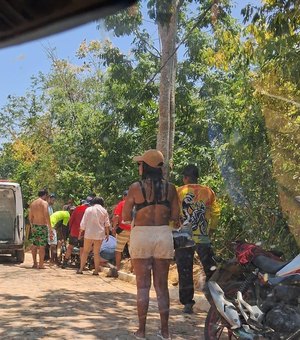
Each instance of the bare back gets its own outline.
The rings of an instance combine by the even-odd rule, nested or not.
[[[39,198],[35,200],[30,204],[29,217],[30,224],[38,225],[51,227],[50,219],[48,209],[48,203],[41,198]]]
[[[178,198],[176,189],[174,185],[168,182],[168,191],[166,199],[169,201],[170,205],[169,207],[161,204],[154,204],[146,206],[136,212],[135,220],[134,224],[137,226],[146,225],[151,226],[168,225],[171,220],[177,222],[179,217],[179,209]],[[136,204],[140,204],[145,201],[144,196],[141,189],[140,182],[135,182],[130,186],[123,210],[123,221],[130,221],[132,218],[131,213],[133,208]],[[154,200],[154,194],[153,185],[151,181],[145,183],[145,191],[147,200],[152,201]]]

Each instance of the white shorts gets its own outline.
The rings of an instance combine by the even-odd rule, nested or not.
[[[55,229],[53,227],[52,231],[52,235],[50,237],[50,232],[48,232],[48,244],[51,245],[57,245],[57,233]]]
[[[130,238],[130,245],[129,249],[130,255],[132,259],[147,259],[152,257],[156,259],[173,259],[174,255],[174,247],[173,238],[172,234],[171,229],[168,225],[164,225],[160,226],[134,226],[131,231]]]

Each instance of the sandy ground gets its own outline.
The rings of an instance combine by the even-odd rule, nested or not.
[[[25,262],[21,265],[15,264],[10,258],[0,257],[0,339],[106,339],[117,340],[134,339],[131,334],[137,327],[136,302],[136,287],[132,284],[113,278],[109,278],[103,273],[99,276],[92,276],[88,270],[82,275],[76,275],[74,269],[63,270],[57,267],[48,267],[44,270],[31,269],[31,254],[26,252]],[[189,339],[203,339],[203,326],[206,314],[198,310],[192,315],[183,315],[181,311],[182,307],[176,300],[171,300],[170,330],[174,339],[182,340]],[[159,316],[154,292],[151,292],[151,300],[148,314],[147,333],[147,339],[152,340],[158,339],[156,335],[159,325]]]

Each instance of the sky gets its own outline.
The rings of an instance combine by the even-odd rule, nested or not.
[[[11,47],[0,49],[0,72],[1,76],[0,85],[0,110],[7,102],[8,95],[25,95],[26,89],[30,88],[31,77],[39,72],[48,73],[50,70],[51,63],[46,54],[46,49],[50,47],[55,48],[57,57],[67,59],[71,62],[76,62],[75,53],[81,42],[85,39],[88,41],[96,39],[101,40],[108,38],[125,52],[130,49],[129,38],[115,39],[111,32],[107,32],[102,29],[98,30],[96,21],[55,35],[54,35],[34,41]],[[240,11],[248,2],[259,4],[260,0],[253,0],[249,1],[241,0],[237,0],[233,11],[233,16],[241,20]]]

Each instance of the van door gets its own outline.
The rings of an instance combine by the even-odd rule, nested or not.
[[[15,243],[16,234],[15,231],[15,223],[17,223],[16,218],[16,202],[15,191],[11,188],[3,186],[5,187],[0,187],[0,241],[7,243]]]
[[[16,212],[15,239],[15,243],[19,244],[23,244],[24,241],[25,229],[24,213],[22,197],[21,188],[19,184],[15,189],[16,208]]]

